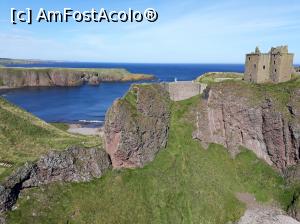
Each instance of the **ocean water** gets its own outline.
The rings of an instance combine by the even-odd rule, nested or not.
[[[102,125],[105,117],[105,113],[112,104],[114,100],[124,95],[128,90],[133,82],[118,82],[114,83],[102,83],[98,86],[93,86],[85,85],[77,87],[26,88],[10,90],[0,93],[3,96],[8,100],[48,122],[82,123],[89,125],[91,124],[97,126]],[[179,81],[193,80],[204,73],[214,71],[221,71],[244,72],[244,65],[238,64],[124,64],[102,63],[64,63],[54,63],[27,65],[18,65],[21,67],[60,67],[83,68],[124,68],[133,73],[142,73],[155,75],[158,79],[153,82],[170,81],[174,81],[175,77]]]

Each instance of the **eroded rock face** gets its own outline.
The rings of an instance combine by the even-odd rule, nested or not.
[[[82,73],[70,71],[62,71],[43,69],[36,71],[30,71],[25,70],[17,72],[9,70],[2,69],[0,76],[4,86],[13,88],[24,87],[33,87],[42,86],[46,87],[51,86],[78,86],[83,84],[85,80],[82,75]]]
[[[300,91],[298,90],[291,94],[291,99],[289,103],[279,110],[275,100],[271,97],[266,97],[263,99],[253,99],[256,97],[254,93],[246,94],[242,93],[248,89],[237,91],[233,88],[226,87],[222,88],[218,85],[214,85],[208,92],[207,97],[200,106],[196,115],[197,119],[197,130],[193,133],[193,137],[202,141],[204,145],[212,142],[220,144],[228,148],[233,155],[237,154],[241,145],[255,152],[258,157],[263,159],[271,165],[275,165],[278,169],[282,170],[289,166],[297,164],[299,160],[300,140],[300,109]]]
[[[19,194],[22,188],[22,184],[30,177],[30,174],[33,168],[33,164],[28,163],[24,165],[24,166],[20,168],[15,172],[1,185],[0,186],[0,214],[8,210],[15,204]]]
[[[29,179],[23,183],[23,187],[30,187],[48,184],[54,182],[58,181],[69,182],[84,182],[89,181],[94,178],[102,176],[105,171],[110,168],[111,164],[108,154],[101,150],[95,149],[84,149],[75,147],[67,150],[68,151],[54,152],[50,152],[46,155],[40,158],[40,159],[34,166],[31,172]]]
[[[169,123],[170,117],[170,103],[168,93],[162,85],[156,84],[151,85],[134,85],[123,99],[116,100],[107,113],[105,124],[105,135],[106,151],[111,157],[112,163],[114,168],[127,168],[142,167],[148,162],[153,160],[155,155],[158,151],[166,146],[168,138]]]
[[[73,147],[65,151],[51,152],[42,157],[35,163],[28,163],[21,167],[10,176],[0,187],[0,214],[10,209],[15,204],[21,190],[25,188],[35,187],[59,181],[64,182],[84,182],[92,180],[94,178],[101,177],[111,166],[111,162],[107,153],[102,150],[90,148],[89,149],[83,148]]]

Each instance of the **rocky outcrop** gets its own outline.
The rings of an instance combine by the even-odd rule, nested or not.
[[[258,157],[263,159],[271,165],[275,165],[278,169],[283,170],[289,166],[297,164],[299,160],[300,140],[300,90],[296,89],[289,95],[290,99],[287,104],[278,105],[279,99],[269,94],[258,96],[259,90],[255,89],[250,85],[233,83],[220,83],[212,86],[205,95],[206,97],[197,110],[196,119],[197,129],[193,132],[193,137],[200,140],[205,145],[212,142],[220,144],[228,148],[233,155],[237,154],[241,145],[253,151]]]
[[[91,148],[89,149],[74,147],[64,151],[54,152],[50,152],[46,155],[42,157],[35,163],[27,163],[16,171],[9,177],[6,180],[0,187],[0,214],[10,209],[15,204],[21,190],[25,188],[35,187],[59,181],[64,182],[84,182],[92,180],[94,178],[101,177],[111,166],[111,162],[108,154],[101,150]]]
[[[298,221],[289,216],[284,212],[280,210],[272,208],[263,208],[259,207],[259,208],[250,209],[246,210],[245,214],[241,218],[237,224],[300,224]]]
[[[105,127],[105,136],[106,152],[110,155],[112,162],[113,168],[127,168],[142,167],[148,162],[153,160],[155,155],[158,151],[166,146],[168,137],[170,114],[170,102],[168,93],[162,85],[156,84],[151,85],[133,85],[124,98],[116,100],[113,105],[106,114]]]
[[[50,152],[46,155],[40,158],[38,162],[34,166],[31,172],[29,179],[23,183],[23,187],[30,187],[43,185],[58,181],[69,182],[84,182],[89,181],[97,177],[101,177],[106,170],[111,167],[111,163],[108,154],[101,150],[95,149],[90,149],[76,148],[77,147],[66,150],[68,151],[54,152]]]
[[[19,194],[22,189],[22,185],[25,181],[29,179],[30,175],[31,172],[33,168],[33,164],[27,163],[15,172],[1,185],[0,186],[0,214],[10,209],[15,204]]]
[[[137,74],[132,74],[127,71],[123,69],[72,69],[50,68],[0,68],[0,86],[4,86],[9,88],[30,87],[38,87],[61,86],[67,87],[72,86],[79,86],[85,83],[92,85],[98,85],[102,82],[129,81],[142,80],[150,80],[155,78],[151,75]]]

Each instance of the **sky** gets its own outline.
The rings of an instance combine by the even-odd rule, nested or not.
[[[245,54],[254,50],[256,46],[267,52],[272,46],[289,45],[290,52],[295,53],[295,63],[300,65],[300,0],[294,0],[216,0],[212,1],[190,0],[90,0],[0,0],[0,57],[12,58],[100,62],[156,63],[244,63]],[[12,7],[21,10],[29,7],[36,14],[41,7],[47,10],[63,10],[64,7],[82,11],[104,8],[108,10],[128,10],[128,8],[143,11],[148,8],[153,8],[159,13],[159,20],[154,23],[145,22],[141,23],[46,23],[20,24],[14,25],[10,23],[11,17],[10,13]]]

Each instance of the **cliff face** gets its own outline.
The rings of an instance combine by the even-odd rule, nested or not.
[[[258,157],[263,159],[271,165],[275,165],[278,169],[282,170],[292,165],[297,164],[299,160],[300,140],[300,87],[294,86],[287,88],[278,86],[276,90],[272,92],[266,89],[256,89],[262,87],[243,84],[222,83],[214,85],[208,90],[204,99],[196,114],[197,128],[193,134],[193,137],[200,140],[205,145],[212,142],[224,145],[235,156],[239,151],[239,146],[243,146],[255,152]]]
[[[124,98],[115,101],[113,105],[107,113],[105,123],[105,140],[107,153],[111,156],[112,164],[114,168],[124,168],[142,167],[148,162],[153,160],[157,152],[166,146],[167,142],[170,116],[170,108],[169,95],[162,85],[137,85],[133,86]]]
[[[20,191],[25,188],[34,187],[43,185],[59,181],[66,182],[85,182],[97,177],[101,177],[111,166],[111,162],[109,156],[104,151],[96,149],[89,149],[74,147],[65,151],[57,152],[50,152],[46,155],[42,157],[35,163],[27,163],[14,172],[4,183],[0,185],[0,214],[12,208],[18,198]]]
[[[77,86],[81,85],[86,82],[92,85],[97,85],[102,82],[123,81],[150,80],[154,78],[153,76],[140,74],[132,74],[127,71],[123,69],[70,69],[48,68],[0,68],[0,85],[5,86],[10,88],[27,87],[36,87],[41,86],[45,87],[52,86]]]

